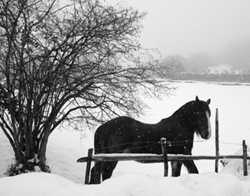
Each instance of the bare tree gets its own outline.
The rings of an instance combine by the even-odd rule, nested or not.
[[[70,5],[60,6],[56,0],[45,1],[41,0],[0,0],[0,74],[3,79],[0,89],[0,103],[1,109],[0,126],[9,140],[14,151],[17,164],[21,172],[27,169],[34,170],[34,166],[38,165],[42,171],[47,171],[46,160],[46,148],[50,134],[60,125],[65,122],[78,126],[80,121],[90,125],[104,121],[115,116],[125,114],[142,114],[144,106],[138,91],[142,94],[157,97],[163,93],[167,93],[169,89],[164,83],[157,82],[154,78],[162,76],[159,63],[146,50],[142,50],[138,42],[141,29],[140,23],[146,14],[120,4],[111,6],[97,0],[71,1]]]

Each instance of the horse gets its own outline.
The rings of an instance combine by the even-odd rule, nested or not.
[[[95,154],[104,153],[147,153],[162,154],[161,146],[159,143],[160,139],[164,137],[169,142],[168,151],[169,154],[179,154],[190,155],[193,147],[194,132],[203,139],[209,139],[211,136],[211,129],[210,120],[211,112],[209,106],[211,99],[205,101],[199,100],[198,96],[196,96],[195,100],[189,102],[185,104],[176,111],[169,117],[161,120],[155,124],[147,124],[126,116],[117,117],[99,126],[94,135],[94,144]],[[94,166],[91,170],[91,176],[89,184],[97,184],[101,183],[101,176],[103,181],[111,177],[114,169],[119,161],[114,161],[110,162],[96,162]],[[184,164],[189,173],[198,173],[198,170],[193,160],[184,160],[180,161],[171,161],[172,172],[172,176],[179,176],[180,174],[182,164]]]

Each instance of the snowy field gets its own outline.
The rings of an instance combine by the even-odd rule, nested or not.
[[[243,177],[242,172],[242,161],[231,161],[225,169],[220,165],[218,174],[214,172],[215,162],[210,160],[200,160],[195,162],[199,170],[200,174],[188,174],[184,168],[182,171],[182,176],[176,178],[168,177],[163,178],[163,164],[142,164],[134,162],[120,162],[114,172],[112,178],[104,182],[100,185],[84,185],[85,169],[86,165],[83,163],[77,163],[76,160],[81,157],[87,155],[87,149],[93,147],[93,132],[86,130],[83,132],[78,132],[68,129],[60,129],[53,133],[50,138],[47,153],[48,162],[53,174],[35,173],[25,174],[14,177],[5,177],[4,174],[7,168],[13,161],[13,152],[7,140],[0,130],[0,196],[9,196],[13,195],[24,196],[34,195],[39,196],[48,195],[59,196],[78,196],[82,195],[95,196],[99,195],[120,196],[147,196],[151,195],[159,196],[164,195],[179,196],[228,195],[234,195],[241,196],[250,195],[250,177]],[[169,116],[182,105],[189,101],[194,99],[197,94],[201,100],[206,100],[211,98],[211,123],[214,135],[215,120],[215,111],[217,107],[219,111],[219,126],[220,154],[225,155],[233,154],[241,148],[241,143],[244,138],[249,146],[250,144],[250,122],[249,118],[250,104],[249,100],[250,94],[250,86],[242,85],[225,85],[198,83],[173,83],[177,88],[170,97],[165,97],[159,101],[151,99],[145,99],[150,107],[146,115],[138,118],[141,122],[156,123],[161,119]],[[213,134],[210,140],[205,141],[199,138],[195,137],[193,152],[194,155],[215,155],[215,143]]]

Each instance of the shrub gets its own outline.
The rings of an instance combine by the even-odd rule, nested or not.
[[[29,160],[24,164],[16,162],[11,164],[7,169],[7,172],[5,174],[8,176],[13,176],[18,175],[23,173],[38,172],[42,172],[51,173],[51,171],[49,167],[45,162],[41,164],[38,160],[34,159],[30,159],[32,160]],[[39,163],[40,165],[37,164]]]

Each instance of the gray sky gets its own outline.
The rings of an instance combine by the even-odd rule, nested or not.
[[[141,35],[141,43],[143,47],[150,48],[157,48],[162,54],[164,56],[178,53],[186,57],[187,57],[196,52],[204,51],[210,54],[216,53],[224,49],[229,43],[239,41],[243,39],[250,38],[250,0],[123,0],[120,2],[128,2],[124,3],[143,11],[149,12],[143,22],[144,28]],[[106,0],[107,2],[116,3],[120,0]]]

